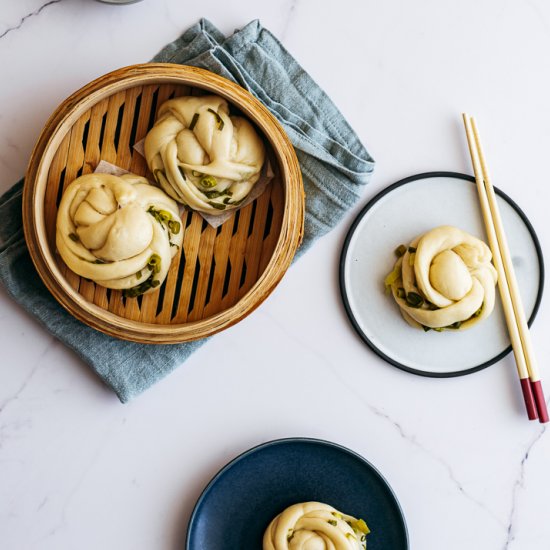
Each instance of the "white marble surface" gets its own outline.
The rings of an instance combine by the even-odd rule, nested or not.
[[[525,420],[512,358],[474,375],[450,380],[421,379],[385,365],[362,344],[345,318],[337,287],[337,264],[341,243],[354,213],[294,265],[269,300],[249,318],[212,340],[174,373],[133,402],[122,406],[82,363],[0,291],[0,546],[3,550],[95,548],[142,550],[182,548],[189,514],[204,484],[229,458],[258,443],[280,437],[300,435],[334,440],[361,453],[384,473],[401,501],[414,550],[543,550],[549,548],[550,436],[540,424]],[[87,0],[0,0],[0,193],[23,174],[33,144],[51,110],[72,91],[104,72],[150,58],[158,49],[204,15],[227,32],[259,16],[335,100],[378,162],[361,204],[399,177],[433,169],[471,171],[459,115],[465,108],[478,116],[496,184],[518,201],[538,231],[544,253],[550,258],[549,188],[546,164],[550,147],[550,66],[550,5],[545,0],[365,1],[274,0],[267,2],[148,0],[126,7],[114,7]],[[550,323],[550,298],[547,292],[532,333],[544,375],[550,381],[550,344],[545,327]]]

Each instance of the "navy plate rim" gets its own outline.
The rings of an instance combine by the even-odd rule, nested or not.
[[[402,526],[407,550],[410,549],[408,529],[402,507],[392,487],[378,469],[370,462],[360,454],[342,445],[326,440],[308,437],[287,437],[268,441],[257,445],[241,453],[231,460],[216,473],[204,488],[196,502],[189,520],[187,530],[185,548],[187,550],[193,550],[191,547],[191,537],[195,524],[200,513],[200,509],[205,499],[221,477],[234,466],[242,460],[253,454],[270,447],[292,443],[306,443],[315,444],[332,448],[349,455],[357,459],[377,477],[386,488],[389,494],[395,502],[398,511]]]

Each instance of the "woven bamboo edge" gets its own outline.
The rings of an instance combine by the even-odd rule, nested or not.
[[[217,75],[196,67],[159,63],[150,63],[126,67],[104,75],[85,86],[66,99],[55,111],[47,122],[32,153],[27,170],[23,195],[23,222],[25,238],[33,262],[42,280],[54,297],[65,309],[79,320],[100,331],[115,337],[142,343],[178,343],[204,338],[232,326],[249,314],[265,300],[278,284],[289,266],[302,239],[304,224],[304,195],[300,169],[293,147],[279,123],[263,104],[241,87]],[[64,136],[80,115],[103,98],[131,87],[152,83],[166,83],[183,84],[203,89],[220,95],[239,107],[241,111],[252,119],[270,142],[276,155],[285,185],[285,209],[279,238],[267,267],[250,290],[233,306],[206,319],[182,324],[163,325],[133,321],[113,314],[87,301],[67,283],[59,270],[46,240],[44,225],[44,202],[42,193],[52,159]]]

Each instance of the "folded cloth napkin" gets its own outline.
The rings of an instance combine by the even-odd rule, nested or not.
[[[154,61],[198,66],[219,74],[241,85],[266,105],[284,127],[296,150],[303,176],[306,198],[305,231],[301,252],[308,248],[315,240],[333,228],[358,198],[373,169],[374,163],[355,133],[332,102],[270,32],[254,21],[227,38],[208,21],[202,20],[158,53]],[[142,392],[182,363],[205,340],[175,345],[138,344],[115,339],[88,327],[68,314],[53,298],[42,283],[33,266],[23,238],[21,208],[23,182],[20,181],[0,198],[0,278],[10,295],[41,322],[56,337],[77,353],[116,393],[121,401],[125,402]]]

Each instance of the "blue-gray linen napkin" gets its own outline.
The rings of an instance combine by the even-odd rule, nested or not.
[[[373,170],[374,162],[355,133],[329,98],[269,31],[254,21],[227,38],[208,21],[203,19],[155,56],[154,61],[198,66],[216,73],[238,83],[264,103],[282,124],[296,150],[303,176],[306,197],[305,233],[300,253],[336,225],[350,207],[356,203]],[[53,298],[42,283],[33,266],[24,241],[21,216],[22,180],[0,197],[0,279],[11,296],[46,327],[56,337],[77,353],[124,402],[141,393],[187,359],[204,341],[172,345],[137,344],[113,338],[88,327],[68,314]]]

